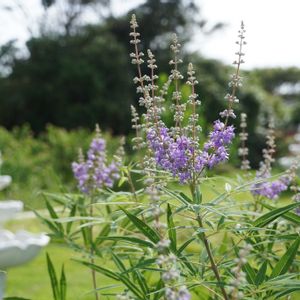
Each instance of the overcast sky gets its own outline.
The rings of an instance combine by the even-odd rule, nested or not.
[[[211,24],[222,21],[227,25],[224,29],[211,35],[206,37],[196,32],[191,47],[194,51],[199,51],[206,56],[220,59],[227,63],[231,63],[234,57],[236,34],[241,20],[245,21],[247,42],[245,64],[245,68],[279,66],[300,66],[300,0],[196,0],[199,4],[201,8],[201,14]],[[19,39],[23,44],[28,37],[28,31],[26,27],[26,22],[22,22],[22,13],[18,12],[10,13],[2,11],[0,15],[0,44],[10,39],[15,38]],[[5,3],[10,4],[15,1],[21,3],[26,6],[29,13],[29,18],[36,19],[43,14],[39,4],[41,0],[1,0],[1,4]],[[117,14],[121,14],[144,0],[112,0],[112,5],[113,11]]]

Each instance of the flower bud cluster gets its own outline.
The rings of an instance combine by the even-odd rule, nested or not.
[[[260,179],[263,181],[253,185],[251,190],[252,194],[264,196],[270,199],[277,199],[281,192],[282,192],[288,189],[289,185],[293,183],[296,177],[296,172],[299,166],[299,159],[296,159],[289,169],[278,179],[274,181],[267,181],[271,176],[272,162],[274,162],[273,156],[275,152],[276,145],[275,144],[274,123],[272,119],[269,124],[267,139],[266,143],[268,147],[263,150],[263,154],[264,160],[261,164],[260,168],[256,175],[256,179]],[[295,187],[293,184],[290,188],[295,191]]]
[[[235,277],[231,279],[229,283],[229,287],[227,287],[227,290],[229,294],[233,300],[244,299],[244,295],[242,291],[240,291],[241,287],[247,283],[246,279],[246,275],[243,271],[242,268],[247,262],[247,258],[250,253],[251,249],[252,251],[252,246],[248,244],[247,243],[244,247],[239,250],[238,256],[234,261],[237,265],[231,269],[231,271],[234,276]]]
[[[241,143],[241,147],[238,150],[238,155],[242,158],[241,167],[242,170],[249,170],[250,168],[250,163],[248,159],[247,158],[249,151],[247,145],[246,147],[246,143],[248,138],[248,134],[246,131],[247,125],[246,118],[247,120],[247,115],[244,113],[242,113],[241,116],[241,121],[240,126],[242,131],[239,135]]]
[[[172,99],[174,103],[171,107],[174,111],[174,117],[175,125],[174,130],[175,134],[180,134],[181,130],[181,124],[184,118],[184,114],[186,109],[186,104],[181,102],[182,100],[182,95],[179,89],[179,81],[183,79],[184,78],[183,76],[178,69],[179,64],[183,63],[182,62],[182,61],[178,56],[180,52],[181,45],[178,41],[178,38],[176,34],[174,34],[173,39],[173,41],[170,47],[170,48],[174,55],[173,59],[169,61],[169,64],[174,67],[173,68],[169,77],[175,84],[175,90],[172,95]]]
[[[178,286],[180,279],[180,270],[178,269],[176,256],[173,254],[160,254],[156,261],[159,266],[163,267],[164,271],[161,278],[165,286],[165,296],[166,300],[188,300],[192,298],[186,286],[181,284]],[[163,251],[167,250],[167,248],[164,248]]]
[[[238,44],[239,49],[238,50],[235,54],[237,55],[237,59],[232,64],[236,65],[236,69],[235,73],[231,75],[231,78],[229,84],[228,84],[231,89],[231,93],[226,94],[226,96],[224,97],[228,104],[228,108],[227,108],[219,114],[223,118],[225,118],[225,124],[227,124],[229,118],[236,118],[236,116],[234,112],[233,107],[235,103],[239,103],[239,99],[237,99],[235,95],[238,88],[242,86],[242,78],[239,74],[241,64],[245,63],[242,57],[246,54],[242,52],[243,45],[246,45],[244,33],[245,34],[244,24],[245,23],[241,22],[241,27],[239,31],[238,32],[238,36],[239,40],[235,43]]]
[[[81,150],[80,150],[79,154],[79,158],[78,162],[72,162],[72,168],[74,175],[78,182],[78,186],[81,191],[85,193],[90,193],[98,189],[108,187],[112,187],[115,181],[120,178],[120,168],[122,164],[122,160],[124,155],[123,144],[125,139],[122,139],[120,148],[118,149],[114,158],[110,163],[107,161],[106,148],[106,142],[101,136],[99,127],[97,125],[96,130],[96,134],[95,138],[91,141],[90,147],[87,153],[87,159],[85,159]]]
[[[194,148],[198,147],[199,134],[201,130],[200,124],[199,126],[198,124],[199,118],[199,114],[196,113],[197,107],[201,105],[200,99],[199,101],[198,99],[198,95],[195,91],[195,87],[198,83],[197,78],[196,80],[194,68],[192,63],[189,63],[188,68],[188,79],[186,83],[187,85],[191,86],[191,93],[188,99],[187,104],[191,105],[192,111],[192,112],[190,116],[189,115],[187,130],[192,136],[193,144]]]
[[[187,75],[187,83],[191,88],[191,93],[185,104],[182,100],[182,95],[179,88],[179,82],[183,77],[178,69],[179,64],[183,62],[179,57],[181,46],[175,34],[170,48],[173,53],[173,57],[170,63],[172,67],[171,73],[167,81],[160,90],[154,82],[158,78],[154,73],[157,67],[155,58],[152,52],[148,49],[148,59],[147,63],[150,70],[150,76],[142,74],[140,64],[137,64],[138,74],[134,81],[138,86],[138,91],[142,94],[139,101],[140,105],[145,107],[146,111],[143,115],[142,124],[139,126],[139,118],[133,108],[132,111],[132,120],[133,126],[136,131],[135,148],[139,149],[146,145],[148,150],[144,160],[144,168],[157,168],[157,166],[170,173],[182,183],[189,183],[198,179],[205,168],[211,168],[218,164],[227,160],[229,156],[227,147],[231,142],[234,136],[234,130],[233,126],[227,126],[228,117],[235,117],[233,110],[233,104],[239,102],[235,95],[237,87],[241,85],[241,80],[239,76],[239,68],[242,61],[242,55],[241,50],[244,43],[244,29],[243,24],[239,34],[240,40],[239,44],[238,65],[235,75],[232,76],[230,85],[232,89],[231,93],[226,96],[228,107],[221,115],[226,118],[225,123],[218,120],[214,121],[213,129],[210,133],[207,141],[203,143],[203,150],[199,146],[199,134],[201,130],[197,108],[200,104],[195,88],[198,83],[193,65],[189,63]],[[168,94],[168,90],[172,82],[174,85],[174,90],[172,94],[173,103],[174,119],[175,125],[169,129],[164,123],[161,117],[164,109],[162,104]],[[137,60],[142,56],[137,46],[140,41],[133,43],[135,50],[132,56]],[[136,33],[137,23],[134,15],[131,23],[132,33]],[[191,115],[185,116],[187,104],[191,109]],[[188,122],[186,127],[181,126],[186,118]],[[146,136],[146,143],[142,142],[144,135]],[[137,34],[133,34],[133,41]]]

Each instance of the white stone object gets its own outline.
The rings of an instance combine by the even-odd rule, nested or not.
[[[15,214],[22,211],[24,206],[22,201],[16,200],[7,200],[3,201],[0,201],[0,228],[2,224],[11,219],[12,219]]]
[[[15,233],[15,234],[7,230],[0,230],[0,270],[5,270],[8,268],[20,265],[25,263],[33,259],[40,251],[42,247],[46,246],[49,243],[50,237],[43,233],[33,234],[26,231],[19,231]]]
[[[0,191],[2,190],[11,184],[12,180],[11,176],[7,175],[0,175]]]

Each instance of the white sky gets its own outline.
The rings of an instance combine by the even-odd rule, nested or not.
[[[245,49],[246,54],[244,67],[249,68],[257,67],[284,66],[300,66],[300,0],[197,0],[200,5],[201,11],[201,15],[211,23],[222,21],[228,25],[224,29],[209,36],[204,37],[200,34],[196,32],[191,47],[194,51],[199,51],[208,57],[220,59],[227,63],[231,63],[234,58],[236,34],[242,19],[245,23],[247,32],[246,35],[247,45]],[[0,44],[10,39],[15,38],[19,39],[21,44],[25,42],[29,35],[25,20],[20,12],[9,13],[1,11],[0,16]],[[30,19],[35,20],[42,15],[42,10],[38,4],[42,0],[0,0],[0,5],[11,4],[17,2],[22,3],[27,9]],[[112,0],[112,6],[113,10],[116,14],[120,14],[144,1],[142,0]]]

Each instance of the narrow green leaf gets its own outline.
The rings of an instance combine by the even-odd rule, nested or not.
[[[255,277],[256,277],[254,269],[253,269],[249,263],[246,263],[242,268],[245,273],[246,273],[246,277],[247,281],[251,284],[255,284]]]
[[[56,225],[57,224],[55,224],[51,222],[46,218],[41,215],[36,211],[34,211],[34,213],[42,222],[43,223],[56,235],[54,236],[61,236],[61,234],[59,230]]]
[[[150,259],[143,260],[139,262],[137,263],[139,264],[135,264],[137,265],[130,267],[132,268],[125,270],[127,271],[123,273],[127,273],[135,271],[133,270],[140,269],[145,269],[147,266],[152,265],[156,262],[156,258],[152,258]]]
[[[300,243],[300,237],[298,237],[295,242],[291,245],[285,253],[277,263],[274,268],[271,274],[270,278],[273,278],[286,273],[293,262],[298,250]]]
[[[165,193],[172,197],[176,198],[178,200],[186,206],[190,206],[188,205],[192,204],[192,200],[183,193],[182,192],[178,192],[167,189],[163,189]]]
[[[59,289],[58,282],[55,270],[49,255],[46,253],[47,264],[48,272],[50,278],[52,291],[54,300],[60,300],[60,293]]]
[[[300,202],[298,203],[294,203],[271,211],[265,214],[254,221],[253,226],[256,227],[260,228],[264,227],[279,217],[285,214],[291,210],[297,208],[299,205],[300,207]]]
[[[196,237],[193,237],[188,240],[182,245],[180,247],[177,251],[176,254],[179,255],[183,252],[188,245],[195,240],[196,240]]]
[[[73,204],[70,212],[69,217],[71,217],[71,218],[75,216],[77,207],[76,204]],[[66,229],[66,233],[69,234],[71,230],[73,223],[74,222],[69,222],[68,224],[67,222]]]
[[[282,291],[278,293],[276,293],[275,300],[278,299],[279,299],[296,291],[299,291],[300,289],[300,287],[294,287],[296,288],[285,289]]]
[[[141,220],[124,209],[122,208],[120,208],[127,216],[130,220],[136,227],[136,228],[154,243],[156,243],[155,244],[159,242],[160,238],[157,232],[150,227]]]
[[[133,244],[137,244],[141,246],[147,247],[154,248],[155,245],[152,243],[148,241],[140,239],[135,237],[123,236],[109,236],[107,237],[98,237],[96,243],[100,244],[102,242],[106,240],[117,241],[124,241]]]
[[[145,299],[145,300],[147,299],[143,294],[136,286],[136,284],[131,281],[131,280],[126,277],[122,276],[121,277],[120,275],[119,280],[123,282],[130,291],[138,297],[137,299],[142,299],[140,300]]]
[[[111,255],[112,253],[112,257],[115,264],[121,272],[125,272],[126,271],[126,267],[125,266],[121,260],[116,254],[112,252]]]
[[[144,276],[137,270],[136,271],[135,269],[134,274],[138,283],[142,290],[144,295],[148,295],[150,291],[149,290],[149,286],[148,288],[147,282]]]
[[[296,215],[297,214],[290,212],[288,212],[282,216],[285,219],[294,223],[298,225],[300,225],[300,216]],[[276,208],[270,205],[265,203],[261,203],[264,207],[270,210],[274,210]]]
[[[100,245],[105,239],[104,238],[108,236],[111,230],[111,226],[110,224],[106,224],[103,228],[99,233],[97,239],[96,237],[95,243],[96,245]]]
[[[67,288],[66,275],[65,277],[64,265],[63,265],[61,270],[60,285],[60,300],[66,300]]]
[[[46,200],[46,206],[50,215],[52,219],[59,219],[59,218],[57,214],[52,206],[48,200]],[[57,222],[55,222],[55,223],[59,230],[63,233],[64,231],[63,225]]]
[[[264,282],[265,280],[267,268],[268,262],[266,261],[265,260],[259,269],[257,274],[256,275],[255,280],[255,284],[258,286]]]
[[[198,185],[195,189],[194,200],[195,198],[195,204],[201,204],[202,202],[202,194]]]
[[[169,238],[171,242],[170,246],[173,251],[176,251],[177,247],[177,238],[175,226],[173,219],[172,212],[170,205],[168,203],[167,208],[167,216],[168,234]]]
[[[91,269],[95,270],[95,271],[100,273],[110,278],[118,281],[120,279],[119,274],[110,270],[99,266],[86,261],[83,261],[75,259],[73,260],[75,261],[90,268]]]

